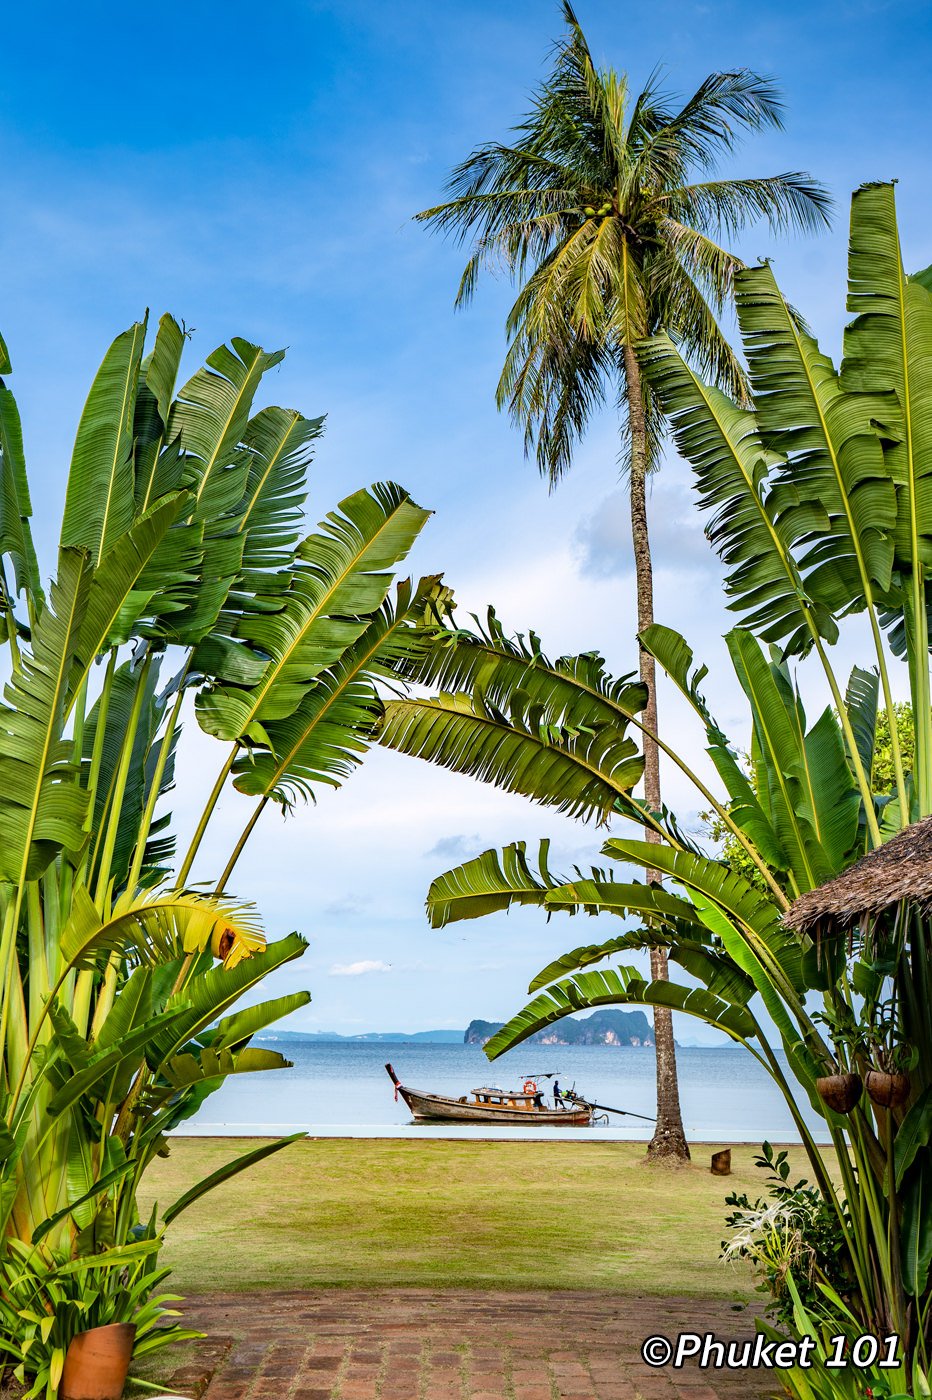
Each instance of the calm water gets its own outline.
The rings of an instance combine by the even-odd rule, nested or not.
[[[610,1117],[610,1125],[587,1129],[414,1126],[403,1102],[396,1102],[383,1064],[390,1059],[403,1084],[456,1096],[480,1085],[520,1086],[524,1079],[556,1070],[563,1089],[573,1087],[593,1101],[647,1115],[654,1113],[654,1057],[651,1049],[602,1046],[524,1046],[491,1065],[477,1046],[412,1043],[321,1042],[276,1045],[295,1065],[289,1070],[232,1077],[180,1131],[205,1135],[277,1134],[302,1129],[319,1136],[400,1137],[558,1137],[647,1139],[652,1125],[634,1118]],[[681,1099],[686,1133],[692,1141],[799,1141],[785,1102],[762,1069],[741,1048],[679,1049],[678,1054]],[[806,1105],[806,1119],[816,1130],[822,1122]]]

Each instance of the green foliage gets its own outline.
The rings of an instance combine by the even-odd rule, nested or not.
[[[643,723],[644,704],[618,704],[600,661],[586,656],[548,661],[535,634],[509,643],[496,626],[478,635],[450,631],[414,669],[415,678],[460,692],[388,708],[384,738],[394,746],[601,822],[633,819],[651,839],[609,837],[601,855],[625,867],[643,866],[665,882],[664,896],[599,869],[568,879],[531,866],[520,843],[483,855],[434,881],[428,903],[434,923],[531,902],[551,912],[613,915],[627,920],[619,934],[578,947],[550,964],[530,984],[535,998],[496,1034],[486,1049],[494,1058],[567,1013],[596,1006],[662,1004],[696,1015],[743,1043],[779,1085],[806,1150],[813,1184],[790,1189],[776,1163],[778,1229],[748,1239],[770,1283],[779,1281],[783,1320],[800,1336],[811,1323],[798,1286],[803,1274],[823,1298],[812,1325],[899,1335],[904,1353],[887,1386],[922,1396],[932,1347],[932,1040],[927,1013],[932,986],[932,932],[924,899],[860,920],[854,897],[847,916],[798,931],[783,919],[793,900],[833,879],[916,819],[932,817],[932,750],[927,603],[932,501],[927,488],[931,398],[925,390],[932,351],[932,276],[907,277],[901,265],[892,185],[859,189],[852,205],[846,357],[838,371],[788,306],[769,265],[736,271],[734,284],[752,395],[740,406],[701,382],[675,338],[657,335],[639,346],[640,363],[695,477],[700,506],[714,511],[709,533],[727,567],[730,604],[743,621],[725,637],[734,677],[748,704],[751,739],[746,757],[730,744],[702,695],[706,670],[672,629],[651,625],[638,636],[696,714],[718,782],[715,790]],[[709,856],[686,837],[670,812],[653,810],[633,794],[636,755],[626,760],[625,783],[612,783],[613,742],[633,729],[658,746],[692,783],[723,850]],[[841,687],[829,656],[843,618],[863,613],[874,652]],[[615,953],[662,947],[691,980],[648,983],[634,967],[596,967]],[[791,667],[809,652],[821,666],[832,702],[810,723]],[[604,799],[582,801],[562,758],[568,716],[579,713],[570,733],[585,758],[587,791]],[[874,1085],[842,1113],[825,1080],[838,1074]],[[910,704],[894,704],[890,651],[908,665]],[[832,1142],[837,1178],[801,1112],[807,1100]],[[517,761],[529,738],[531,716],[537,750],[554,759],[535,768]],[[479,736],[492,703],[498,740],[486,751]],[[875,1077],[904,1072],[899,1101]]]
[[[67,1350],[75,1335],[93,1328],[121,1322],[135,1325],[134,1356],[140,1357],[172,1344],[203,1335],[169,1320],[178,1316],[177,1310],[166,1305],[179,1301],[176,1295],[156,1293],[171,1271],[157,1269],[155,1260],[162,1239],[156,1235],[127,1246],[73,1261],[65,1250],[48,1254],[12,1240],[0,1267],[0,1365],[8,1364],[16,1381],[27,1386],[22,1400],[56,1400]]]
[[[895,785],[890,713],[885,708],[878,713],[871,769],[871,780],[874,791],[880,794],[890,793]],[[907,702],[897,702],[892,706],[894,725],[905,772],[912,772],[914,763],[915,736],[911,704]]]
[[[790,1182],[791,1168],[786,1150],[775,1152],[770,1143],[765,1141],[754,1164],[767,1174],[768,1198],[751,1200],[746,1192],[733,1192],[725,1198],[732,1211],[725,1222],[732,1234],[722,1245],[723,1260],[742,1259],[750,1261],[761,1278],[758,1290],[771,1298],[767,1309],[779,1326],[793,1328],[795,1300],[787,1282],[792,1278],[804,1307],[822,1306],[825,1284],[844,1299],[856,1289],[843,1231],[836,1216],[819,1191],[802,1179]]]
[[[321,782],[338,787],[363,758],[382,713],[379,681],[391,676],[397,693],[406,660],[420,654],[450,598],[437,578],[398,583],[396,603],[387,602],[395,571],[428,517],[400,486],[380,483],[351,495],[312,533],[300,538],[307,469],[322,422],[279,407],[252,408],[263,374],[282,359],[240,339],[222,347],[175,393],[185,336],[172,317],[163,317],[148,356],[144,321],[116,338],[97,373],[79,425],[67,488],[57,570],[47,598],[40,592],[29,533],[30,508],[18,414],[9,388],[0,384],[0,553],[8,559],[28,617],[20,621],[0,568],[0,643],[9,645],[9,674],[0,711],[0,1143],[0,1346],[33,1381],[30,1395],[55,1394],[65,1351],[74,1332],[110,1320],[136,1321],[138,1355],[182,1333],[155,1327],[167,1301],[150,1296],[166,1276],[154,1266],[164,1226],[207,1191],[294,1140],[265,1144],[196,1181],[145,1226],[136,1205],[140,1184],[154,1158],[169,1152],[167,1136],[231,1076],[287,1066],[283,1056],[251,1045],[253,1036],[310,1000],[303,991],[235,1010],[271,973],[305,952],[298,932],[268,944],[257,912],[224,891],[254,825],[270,801],[290,809],[295,792],[311,798]],[[177,862],[166,798],[171,791],[182,707],[190,699],[204,730],[230,741],[186,854]],[[188,889],[188,877],[221,795],[234,791],[254,796],[225,868],[206,888]]]

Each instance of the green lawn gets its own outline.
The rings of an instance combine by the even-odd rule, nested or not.
[[[747,1299],[751,1288],[746,1270],[718,1263],[726,1196],[731,1189],[761,1191],[763,1175],[752,1167],[753,1146],[733,1149],[734,1174],[727,1180],[710,1175],[711,1144],[696,1148],[690,1169],[646,1167],[640,1144],[342,1140],[299,1142],[212,1192],[184,1213],[169,1230],[165,1261],[175,1267],[172,1283],[183,1293],[222,1289],[400,1286],[582,1289],[605,1288],[661,1294],[712,1294]],[[145,1182],[143,1206],[157,1198],[164,1208],[198,1177],[245,1149],[242,1139],[174,1139],[169,1159],[157,1161]],[[793,1165],[805,1172],[801,1152]]]

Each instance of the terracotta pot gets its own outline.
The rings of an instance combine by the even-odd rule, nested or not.
[[[879,1106],[890,1107],[902,1105],[908,1097],[910,1089],[909,1075],[904,1072],[888,1073],[877,1070],[869,1070],[865,1077],[865,1086],[870,1099]]]
[[[135,1325],[115,1323],[77,1334],[70,1344],[66,1355],[58,1400],[121,1400],[130,1363],[136,1330]]]
[[[847,1114],[852,1110],[860,1099],[863,1086],[860,1077],[855,1074],[847,1073],[821,1077],[816,1080],[816,1089],[823,1102],[836,1113]]]

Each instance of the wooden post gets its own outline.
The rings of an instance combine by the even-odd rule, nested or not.
[[[711,1161],[711,1174],[718,1176],[726,1176],[731,1174],[731,1149],[729,1148],[712,1154]]]

